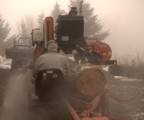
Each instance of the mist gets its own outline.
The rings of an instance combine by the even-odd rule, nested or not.
[[[144,30],[143,32],[144,24],[143,25],[144,17],[144,13],[143,15],[144,7],[144,1],[140,0],[123,0],[119,1],[113,0],[108,1],[104,0],[98,3],[101,3],[99,4],[95,4],[95,10],[98,14],[99,17],[103,24],[104,29],[109,29],[110,31],[110,35],[106,40],[107,43],[111,46],[114,58],[115,57],[117,57],[139,54],[143,55],[144,53],[143,43],[144,37]],[[105,3],[105,7],[104,5]]]
[[[113,57],[119,57],[138,54],[144,55],[144,50],[143,46],[144,42],[143,43],[144,37],[144,30],[143,32],[144,24],[143,25],[144,17],[144,13],[143,15],[144,7],[144,1],[142,0],[100,0],[102,1],[96,0],[85,0],[83,1],[89,2],[94,9],[95,9],[95,13],[93,14],[97,14],[99,19],[103,26],[103,31],[108,30],[110,31],[110,35],[106,38],[105,42],[106,42],[111,46],[113,54]],[[13,1],[7,0],[2,0],[0,6],[1,15],[9,22],[11,27],[12,27],[12,31],[10,32],[14,33],[17,32],[17,25],[21,19],[25,17],[26,16],[31,16],[36,20],[38,13],[39,15],[42,11],[43,12],[47,15],[49,15],[52,10],[55,3],[56,2],[60,3],[61,8],[67,11],[69,11],[69,2],[68,0],[64,0],[60,1],[61,0],[55,0],[52,2],[49,0],[44,0],[43,2],[38,0],[37,1],[31,0],[33,1],[24,0],[26,1],[14,0]]]
[[[26,73],[14,73],[9,79],[6,88],[5,96],[4,97],[4,101],[2,109],[2,114],[1,112],[0,119],[3,120],[24,120],[28,119],[29,115],[28,112],[30,95],[31,85],[31,74],[28,70]]]

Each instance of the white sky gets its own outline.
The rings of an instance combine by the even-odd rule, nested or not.
[[[106,39],[105,43],[106,41],[111,46],[114,56],[121,56],[127,54],[131,54],[136,53],[137,55],[138,50],[142,55],[144,52],[144,22],[144,0],[89,0],[89,2],[93,4],[90,5],[95,8],[95,14],[98,14],[98,17],[103,25],[103,30],[105,30],[109,29],[110,31],[110,36]],[[21,19],[26,17],[27,16],[33,16],[35,19],[41,12],[48,13],[47,16],[52,11],[53,7],[53,6],[57,1],[61,6],[61,8],[66,9],[64,10],[68,11],[69,0],[0,0],[0,13],[3,17],[5,19],[9,22],[13,29],[17,29],[17,25]]]

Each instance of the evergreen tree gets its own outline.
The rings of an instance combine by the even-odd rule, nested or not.
[[[83,2],[82,7],[82,13],[84,17],[85,22],[84,25],[84,33],[85,37],[89,37],[87,38],[92,37],[100,39],[98,40],[103,40],[109,35],[109,31],[103,32],[102,33],[102,28],[103,26],[98,19],[98,16],[94,14],[94,8],[91,7],[89,2]],[[79,11],[79,9],[81,0],[70,0],[70,7],[77,7]]]
[[[23,19],[20,24],[20,32],[19,30],[20,37],[27,37],[27,32],[26,25]]]
[[[53,10],[52,11],[51,15],[53,18],[56,23],[56,21],[59,15],[67,14],[66,13],[64,10],[60,9],[60,5],[57,3],[56,3]]]
[[[38,16],[38,28],[42,29],[43,27],[44,20],[45,18],[45,14],[43,12],[39,15]]]
[[[6,39],[9,34],[10,30],[9,24],[0,16],[0,55],[3,56],[5,55],[4,46],[4,40]]]
[[[31,41],[31,34],[33,27],[33,18],[30,16],[28,16],[24,19],[22,19],[18,27],[19,36],[18,39],[14,39],[16,40],[15,43],[18,44],[26,45],[30,43]]]
[[[33,27],[33,18],[29,16],[25,17],[27,18],[21,20],[20,25],[18,27],[19,32],[19,36],[25,38],[31,38],[31,34]]]

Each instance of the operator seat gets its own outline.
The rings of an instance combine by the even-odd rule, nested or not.
[[[56,96],[62,94],[64,87],[64,81],[63,72],[62,74],[61,70],[57,69],[46,69],[48,70],[43,70],[39,71],[35,82],[35,89],[36,95],[37,95],[39,100],[44,100],[54,97],[52,96]]]

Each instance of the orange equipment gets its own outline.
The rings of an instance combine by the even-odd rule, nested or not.
[[[34,51],[34,55],[33,57],[34,61],[42,54],[44,53],[47,48],[47,44],[49,40],[53,40],[54,39],[53,24],[53,18],[51,17],[46,17],[44,21],[44,26],[43,30],[41,30],[38,28],[32,30],[32,40],[33,46],[36,45],[36,47]]]
[[[76,94],[72,94],[70,98],[65,100],[64,101],[64,102],[72,116],[73,120],[108,120],[108,118],[102,113],[101,112],[101,117],[97,116],[98,115],[93,114],[100,104],[101,100],[101,95],[103,92],[104,87],[106,82],[104,74],[99,70],[96,68],[92,68],[88,69],[83,71],[83,72],[78,78],[77,82],[73,80],[74,84],[75,83],[74,87],[76,91],[72,91]],[[66,54],[71,54],[77,47],[77,45],[81,47],[84,51],[85,53],[89,52],[85,49],[87,47],[86,42],[84,38],[84,21],[83,16],[79,16],[75,15],[76,12],[74,7],[71,11],[69,15],[63,15],[59,16],[57,30],[55,30],[56,34],[56,41],[58,44],[61,50]],[[47,17],[44,21],[44,27],[42,31],[37,29],[33,30],[32,33],[32,41],[34,46],[36,44],[35,52],[34,53],[34,61],[36,60],[38,56],[44,53],[47,48],[47,42],[54,39],[53,25],[54,23],[52,17]],[[111,52],[111,49],[105,44],[101,42],[101,44],[100,45],[107,46],[107,48],[102,49],[99,45],[95,44],[93,45],[94,51],[92,52],[96,52],[100,51],[100,55],[104,56],[104,52]],[[102,57],[104,58],[102,62],[106,60],[110,60],[111,55],[108,57]]]
[[[101,58],[101,62],[103,62],[110,61],[110,60],[112,56],[112,51],[109,45],[104,42],[102,42],[98,40],[96,40],[92,38],[94,40],[88,39],[86,39],[87,45],[88,46],[88,50],[94,52],[92,53],[96,53],[99,54]]]

